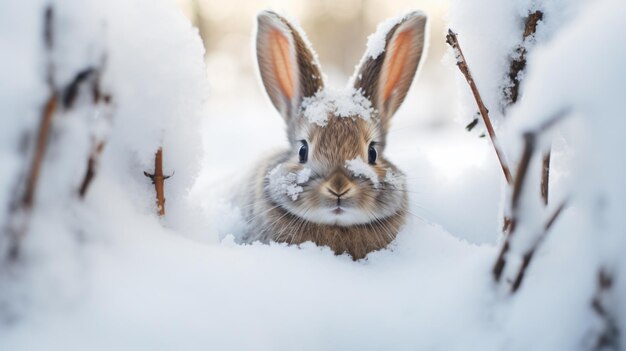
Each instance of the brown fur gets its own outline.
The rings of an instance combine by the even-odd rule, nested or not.
[[[319,68],[312,52],[296,29],[285,19],[271,12],[259,14],[259,30],[257,34],[257,51],[262,80],[271,99],[286,120],[291,148],[275,154],[261,162],[245,190],[244,210],[250,229],[242,241],[281,242],[299,244],[310,241],[318,245],[329,246],[336,254],[347,253],[355,259],[363,258],[370,252],[387,247],[395,238],[405,221],[408,203],[402,172],[384,158],[385,138],[389,119],[405,97],[422,54],[425,17],[418,14],[410,14],[388,34],[388,45],[400,45],[389,49],[390,54],[386,59],[384,53],[374,60],[364,59],[360,69],[361,77],[355,83],[373,103],[378,111],[370,118],[329,116],[325,127],[309,123],[302,115],[300,107],[303,98],[313,95],[324,86]],[[271,189],[268,173],[280,165],[285,172],[298,173],[306,167],[312,174],[306,182],[298,183],[303,189],[295,199]],[[291,34],[286,38],[293,42],[295,54],[282,71],[273,68],[271,58],[272,42],[266,39],[271,30]],[[351,172],[346,167],[346,161],[359,158],[367,162],[369,146],[374,144],[378,154],[376,162],[367,166],[376,173],[379,182]],[[284,71],[297,73],[299,83],[292,97],[292,91],[281,87]],[[302,140],[306,140],[309,147],[309,159],[305,164],[299,163],[298,152]],[[398,30],[405,34],[401,40],[393,41]],[[380,99],[380,91],[384,91],[388,101]],[[395,175],[396,182],[386,179],[389,174]],[[390,57],[399,61],[390,63]]]

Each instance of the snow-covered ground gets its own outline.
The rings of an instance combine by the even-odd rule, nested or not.
[[[18,262],[3,261],[0,271],[0,350],[149,349],[290,350],[403,349],[484,350],[591,350],[608,323],[592,309],[598,270],[609,271],[615,282],[601,302],[620,330],[625,330],[626,262],[623,258],[626,165],[623,159],[622,116],[626,115],[626,69],[622,64],[626,46],[620,35],[625,31],[626,6],[618,0],[604,0],[585,5],[583,1],[551,1],[541,6],[531,1],[452,1],[450,17],[477,81],[494,113],[511,163],[518,162],[522,135],[563,109],[570,111],[560,127],[540,137],[538,148],[553,147],[550,207],[528,210],[538,216],[520,224],[519,241],[512,242],[512,266],[519,262],[527,244],[522,238],[565,197],[570,203],[535,255],[519,293],[510,294],[507,283],[495,284],[491,272],[501,245],[501,217],[508,200],[501,170],[488,138],[465,132],[461,123],[434,128],[418,121],[437,114],[436,97],[423,85],[416,85],[392,122],[387,157],[407,173],[410,195],[410,220],[390,247],[356,262],[315,245],[237,245],[233,239],[246,226],[237,209],[224,200],[260,156],[286,143],[282,119],[262,95],[210,96],[211,86],[228,77],[206,77],[201,44],[195,30],[167,1],[121,0],[88,3],[78,0],[50,1],[54,10],[54,47],[46,51],[42,38],[45,3],[0,2],[0,54],[11,63],[0,65],[0,77],[11,77],[12,86],[0,86],[3,126],[0,130],[0,221],[6,234],[11,202],[27,169],[30,149],[19,149],[20,139],[33,140],[48,93],[45,78],[49,61],[54,63],[56,86],[65,86],[82,68],[103,65],[101,88],[111,95],[112,104],[93,104],[83,87],[76,107],[57,110],[33,211],[24,215],[28,223]],[[536,48],[531,52],[521,99],[506,118],[496,112],[506,56],[517,45],[524,11],[537,7],[545,11],[545,26],[538,26]],[[153,186],[142,171],[152,171],[155,151],[163,145],[165,174],[175,174],[166,183],[166,217],[157,218]],[[93,140],[107,140],[95,178],[84,200],[74,192],[84,175]],[[472,116],[474,108],[464,79],[459,82],[461,116]],[[450,57],[445,62],[449,70],[458,71]],[[6,235],[0,241],[3,256],[7,246]],[[483,21],[485,12],[499,21]]]

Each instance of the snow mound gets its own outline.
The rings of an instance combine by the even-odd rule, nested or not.
[[[538,130],[559,111],[569,111],[563,120],[539,136],[538,150],[554,142],[550,207],[523,208],[525,219],[549,212],[563,199],[571,201],[530,262],[523,285],[515,295],[496,289],[491,271],[498,252],[497,244],[473,245],[418,217],[431,211],[444,227],[495,238],[500,229],[496,222],[499,169],[488,143],[473,138],[465,143],[483,148],[467,151],[458,133],[442,137],[435,131],[408,130],[404,139],[390,138],[388,152],[407,173],[410,208],[407,223],[390,246],[357,262],[312,244],[235,245],[233,238],[247,225],[237,209],[219,205],[219,199],[205,191],[189,195],[202,164],[204,175],[232,170],[241,174],[240,165],[248,165],[262,135],[273,141],[284,137],[279,128],[270,133],[256,111],[237,96],[233,116],[250,115],[251,124],[233,122],[217,112],[205,144],[211,156],[203,159],[198,125],[204,119],[207,88],[201,42],[192,26],[166,0],[113,0],[105,2],[54,0],[54,50],[44,49],[42,20],[47,4],[21,1],[0,2],[0,52],[10,53],[0,71],[13,85],[0,88],[1,121],[0,136],[0,221],[5,225],[16,189],[31,159],[32,149],[23,145],[33,140],[49,92],[45,74],[48,61],[55,62],[55,85],[65,86],[87,67],[100,67],[102,90],[111,96],[111,106],[94,105],[88,87],[80,87],[76,107],[57,110],[28,229],[22,241],[20,261],[13,265],[0,265],[0,350],[79,349],[128,350],[152,349],[285,350],[417,349],[544,350],[593,350],[611,322],[624,331],[626,279],[625,237],[626,189],[625,128],[626,102],[624,96],[626,42],[619,36],[626,31],[626,4],[619,0],[588,1],[585,11],[572,11],[581,1],[546,2],[481,0],[453,1],[453,22],[485,100],[493,103],[500,93],[508,52],[518,44],[522,9],[537,5],[545,11],[545,24],[536,34],[537,45],[529,57],[522,98],[510,113],[503,139],[511,155],[519,154],[521,133]],[[324,91],[307,100],[307,120],[325,126],[331,113],[340,117],[372,118],[372,104],[357,91]],[[163,146],[165,174],[176,173],[166,184],[166,217],[155,215],[154,186],[142,173],[154,170],[154,152]],[[278,166],[268,174],[271,187],[296,201],[312,170],[288,171]],[[96,175],[84,199],[75,192],[85,174],[93,138],[107,139]],[[379,185],[382,180],[362,158],[346,161],[346,169]],[[529,227],[510,247],[514,255],[537,242]],[[459,167],[479,149],[487,155],[485,164]],[[613,276],[612,286],[598,293],[598,270]],[[441,170],[433,166],[452,144],[454,155]],[[386,169],[383,182],[397,187],[402,176]],[[238,137],[244,128],[255,139],[243,148]],[[420,150],[428,136],[437,142],[429,151]],[[211,188],[226,188],[224,179],[215,178]],[[494,212],[490,218],[481,214],[485,207]]]

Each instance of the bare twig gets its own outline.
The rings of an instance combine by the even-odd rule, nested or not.
[[[12,261],[18,258],[19,252],[19,245],[27,229],[27,222],[33,207],[35,195],[47,145],[48,138],[51,127],[53,117],[57,108],[57,95],[53,92],[46,103],[43,109],[36,141],[35,151],[29,168],[27,172],[23,193],[19,202],[12,207],[10,217],[13,217],[8,224],[7,232],[9,233],[9,239],[8,258]]]
[[[551,151],[547,151],[543,157],[542,163],[541,184],[540,183],[541,189],[541,195],[544,205],[547,205],[549,201],[549,181],[550,171]]]
[[[57,110],[59,97],[54,80],[54,64],[51,57],[54,44],[54,29],[53,25],[54,17],[54,11],[52,6],[47,6],[44,13],[43,38],[44,47],[47,53],[46,75],[45,76],[49,91],[48,97],[42,109],[39,126],[37,133],[33,155],[29,166],[25,172],[25,180],[23,185],[19,186],[11,205],[9,218],[6,231],[8,234],[8,259],[12,261],[18,258],[19,252],[19,244],[26,232],[28,219],[33,206],[37,187],[47,145],[53,118]]]
[[[43,35],[44,39],[44,46],[48,54],[47,60],[46,73],[46,82],[50,90],[54,90],[55,85],[54,80],[54,62],[51,53],[53,49],[54,45],[54,30],[53,26],[54,20],[54,8],[50,5],[46,7],[44,14],[44,31]]]
[[[93,67],[89,67],[76,74],[74,78],[65,88],[63,92],[63,105],[65,109],[71,109],[73,106],[78,95],[81,84],[89,79],[98,75],[100,70]]]
[[[523,34],[522,43],[516,48],[515,57],[511,62],[508,75],[511,85],[505,88],[504,92],[505,100],[505,105],[508,106],[515,103],[518,99],[520,83],[521,83],[520,74],[526,67],[527,43],[529,39],[536,31],[537,25],[543,18],[543,13],[540,11],[535,11],[526,18],[525,27]]]
[[[468,132],[472,131],[478,123],[479,119],[478,118],[474,118],[471,122],[466,125],[465,128]]]
[[[27,177],[25,190],[22,199],[22,206],[27,209],[32,208],[35,194],[41,169],[46,149],[49,134],[51,127],[53,117],[57,107],[57,95],[53,92],[46,103],[42,114],[36,140],[35,151]]]
[[[96,144],[92,151],[88,160],[88,164],[85,176],[82,181],[79,190],[79,194],[80,198],[84,198],[91,183],[95,175],[98,161],[99,157],[104,149],[105,144],[104,140]]]
[[[526,180],[530,161],[535,151],[536,147],[537,136],[542,133],[546,132],[564,118],[569,112],[569,108],[563,108],[544,121],[535,131],[527,132],[523,135],[524,141],[524,147],[517,170],[511,198],[511,217],[505,217],[503,232],[508,233],[505,239],[492,270],[495,282],[499,282],[506,265],[507,254],[510,249],[512,238],[514,234],[519,216],[519,201],[524,189],[524,184]],[[564,205],[563,203],[556,213],[557,217]],[[529,262],[532,258],[532,254],[527,258],[523,258]],[[551,222],[544,232],[548,230],[552,224]]]
[[[549,183],[550,175],[551,153],[551,146],[548,151],[544,153],[542,162],[541,185],[540,183],[541,192],[541,196],[544,203],[547,207],[549,200]],[[544,131],[549,129],[563,118],[569,113],[569,108],[564,108],[559,111],[546,121],[540,126],[540,131]]]
[[[155,156],[155,170],[153,174],[151,174],[144,172],[145,176],[150,178],[155,186],[156,197],[157,203],[157,208],[159,216],[165,216],[165,207],[164,184],[165,180],[172,176],[163,176],[163,151],[161,147],[157,152]]]
[[[511,216],[505,224],[508,234],[499,254],[493,269],[494,278],[496,282],[500,281],[506,262],[506,256],[510,247],[510,242],[516,229],[519,207],[519,200],[521,196],[528,171],[529,164],[535,149],[535,143],[536,137],[534,133],[528,132],[524,134],[524,149],[522,154],[513,186],[513,192],[511,196]]]
[[[72,106],[79,88],[81,82],[91,78],[91,91],[93,104],[97,105],[101,103],[105,105],[110,105],[112,97],[108,94],[103,94],[100,85],[100,79],[106,60],[107,59],[103,58],[101,66],[96,69],[88,68],[80,72],[65,90],[64,98],[66,107]],[[87,162],[87,169],[78,191],[80,198],[84,198],[92,181],[95,176],[100,156],[102,153],[106,144],[106,138],[100,137],[101,139],[95,137],[93,142],[89,158]],[[110,121],[111,117],[110,111],[108,108],[103,116]]]
[[[54,19],[54,11],[52,5],[45,8],[44,17],[44,46],[48,54],[48,63],[46,69],[46,79],[49,90],[49,97],[43,108],[36,140],[36,144],[34,153],[29,170],[26,177],[26,184],[21,203],[23,209],[30,210],[33,205],[35,193],[46,148],[53,117],[57,108],[58,98],[58,94],[54,82],[54,66],[51,57],[54,44],[54,31],[53,27]]]
[[[535,242],[524,254],[522,259],[522,263],[514,280],[511,288],[511,292],[514,293],[519,289],[524,278],[525,272],[529,265],[536,251],[540,245],[545,239],[551,228],[566,206],[567,204],[567,200],[561,203],[561,204],[549,218],[547,222],[544,224],[543,231]]]
[[[594,346],[594,350],[621,350],[620,332],[616,318],[606,306],[608,297],[614,284],[614,278],[612,274],[608,273],[606,269],[602,268],[598,272],[596,292],[591,302],[592,309],[603,322],[603,329],[598,337]]]
[[[30,163],[25,165],[22,178],[18,182],[18,186],[11,204],[9,216],[5,225],[8,236],[8,259],[12,261],[18,259],[21,239],[26,235],[31,214],[35,205],[35,199],[38,187],[51,132],[54,118],[65,110],[70,110],[74,105],[84,83],[89,82],[94,105],[102,101],[107,105],[110,101],[110,96],[100,92],[100,76],[106,60],[104,56],[100,67],[88,67],[76,73],[71,82],[62,87],[55,84],[55,65],[53,52],[55,35],[54,30],[54,11],[52,6],[48,6],[44,11],[43,42],[47,56],[45,78],[49,91],[49,96],[42,109],[41,117],[34,141],[34,146],[24,148],[31,152]],[[94,143],[85,177],[79,189],[79,195],[83,198],[94,175],[97,159],[104,146],[104,141]]]
[[[484,104],[470,71],[467,63],[460,46],[456,34],[450,29],[446,38],[446,42],[452,47],[456,55],[457,65],[464,76],[469,85],[477,104],[484,123],[501,166],[507,183],[512,184],[513,180],[511,173],[503,152],[500,146],[494,129],[492,125],[488,114],[488,110]]]
[[[503,221],[502,231],[505,235],[509,234],[511,230],[512,222],[511,218],[508,216],[504,216]]]
[[[519,205],[519,200],[521,197],[527,174],[530,161],[535,151],[536,145],[536,134],[532,132],[528,132],[523,134],[524,142],[524,147],[513,186],[513,190],[511,200],[511,206],[513,215],[512,222],[513,222],[512,227],[514,230],[515,226],[516,218],[515,214],[517,213]]]

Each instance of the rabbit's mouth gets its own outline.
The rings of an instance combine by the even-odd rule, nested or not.
[[[331,207],[320,207],[314,210],[307,211],[303,216],[306,219],[312,222],[329,225],[348,226],[372,222],[373,219],[368,216],[366,212],[360,210],[356,207],[346,206],[343,204],[339,205],[335,205]]]

